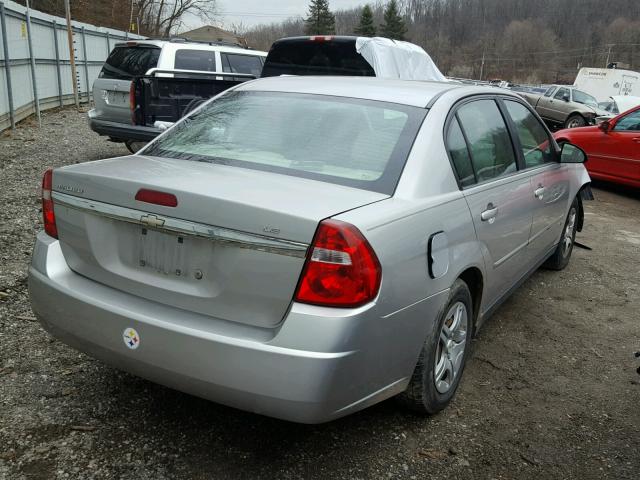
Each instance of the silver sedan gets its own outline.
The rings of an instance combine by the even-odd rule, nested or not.
[[[410,409],[431,415],[448,405],[460,383],[472,335],[508,295],[540,265],[559,270],[568,264],[576,233],[583,225],[582,199],[590,193],[583,152],[568,143],[560,148],[527,102],[507,91],[442,83],[394,81],[373,78],[275,77],[242,84],[201,106],[135,155],[73,165],[46,172],[43,179],[44,232],[39,232],[28,276],[32,308],[46,330],[69,345],[135,375],[233,407],[298,422],[315,423],[335,419],[396,395]]]

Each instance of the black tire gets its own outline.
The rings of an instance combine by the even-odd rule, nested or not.
[[[544,267],[553,270],[562,270],[567,266],[570,260],[575,240],[578,221],[579,207],[577,197],[571,205],[561,235],[560,240],[556,249],[549,259],[545,262]]]
[[[568,117],[566,121],[565,120],[564,128],[568,129],[572,128],[576,128],[586,126],[587,123],[585,119],[582,115],[578,114],[573,114]]]
[[[473,328],[473,311],[472,298],[467,284],[458,278],[454,283],[451,289],[448,301],[437,322],[434,329],[428,336],[424,344],[409,384],[406,390],[397,397],[399,402],[405,407],[420,414],[432,415],[444,409],[452,399],[460,382],[469,353]],[[464,340],[456,343],[456,345],[464,345],[458,370],[449,381],[449,389],[443,393],[441,386],[436,386],[436,362],[438,356],[447,355],[443,351],[441,336],[445,322],[450,319],[450,310],[457,308],[459,304],[463,304],[466,309],[464,326],[465,334]]]

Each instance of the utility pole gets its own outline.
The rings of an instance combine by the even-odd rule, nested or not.
[[[75,104],[78,111],[80,107],[79,105],[78,84],[77,85],[78,80],[77,76],[75,60],[75,51],[74,46],[73,33],[71,21],[71,17],[70,6],[69,0],[65,0],[65,6],[68,41],[70,59],[72,82]]]
[[[485,61],[485,53],[483,50],[482,60],[481,65],[480,76],[479,80],[482,81],[484,69]]]
[[[133,23],[133,14],[134,4],[134,0],[131,0],[130,10],[130,14],[129,25],[127,30],[130,31],[132,31]]]
[[[609,44],[608,47],[608,51],[605,66],[605,68],[607,68],[609,64],[611,52],[611,50],[613,46],[613,44]]]

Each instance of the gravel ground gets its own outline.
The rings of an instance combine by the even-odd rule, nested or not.
[[[35,233],[39,228],[39,181],[45,168],[127,153],[122,145],[110,143],[89,131],[85,115],[65,110],[43,114],[43,129],[26,124],[12,134],[0,134],[0,330],[0,478],[14,479],[89,478],[408,478],[512,479],[517,478],[635,479],[640,478],[640,384],[633,352],[640,349],[638,314],[640,303],[640,193],[618,192],[612,187],[595,189],[596,201],[587,204],[586,229],[577,239],[594,250],[576,249],[569,268],[561,272],[539,271],[516,292],[481,330],[457,397],[446,411],[427,419],[403,412],[391,400],[330,424],[315,426],[295,425],[226,408],[122,373],[75,351],[48,336],[32,318],[26,288],[26,272]]]

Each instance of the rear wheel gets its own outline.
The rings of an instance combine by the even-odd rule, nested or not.
[[[572,128],[582,127],[586,125],[586,120],[579,114],[573,114],[566,120],[565,124],[565,128],[569,129]]]
[[[398,399],[403,405],[412,410],[424,414],[434,414],[445,408],[452,399],[459,384],[468,354],[471,339],[473,314],[471,294],[465,282],[458,278],[452,287],[448,301],[432,335],[428,337],[423,347],[409,384],[405,392],[399,395]]]
[[[560,240],[560,241],[554,253],[544,264],[545,267],[554,270],[562,270],[567,266],[570,260],[575,240],[578,221],[578,212],[579,208],[577,199],[574,199],[567,216]]]

